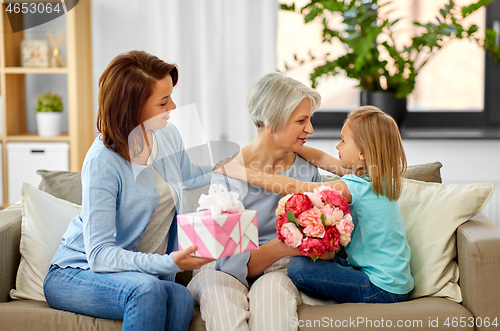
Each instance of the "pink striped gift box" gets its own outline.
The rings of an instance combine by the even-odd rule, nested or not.
[[[230,213],[224,212],[218,215],[212,216],[210,211],[203,211],[178,215],[177,218],[179,251],[195,244],[197,248],[194,256],[212,258],[216,259],[233,255],[247,251],[258,249],[258,227],[256,211],[250,210],[243,210],[245,211]]]

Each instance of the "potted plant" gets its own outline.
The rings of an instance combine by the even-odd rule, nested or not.
[[[61,128],[61,120],[63,107],[62,100],[61,96],[55,93],[45,93],[37,96],[36,106],[37,116],[36,115],[38,135],[44,137],[51,137],[59,135]]]
[[[411,39],[411,44],[403,46],[396,44],[397,25],[400,20],[382,17],[379,9],[391,3],[379,6],[376,0],[310,0],[300,11],[306,23],[319,19],[323,26],[322,31],[324,43],[332,43],[336,38],[345,48],[345,54],[333,59],[329,53],[318,56],[310,53],[309,59],[300,59],[295,56],[296,65],[302,64],[306,61],[322,59],[322,63],[314,68],[310,78],[313,89],[317,86],[319,77],[336,75],[342,73],[358,81],[362,89],[361,104],[372,104],[378,106],[393,116],[400,125],[406,111],[406,97],[413,91],[418,73],[440,50],[454,40],[467,38],[476,42],[494,57],[497,63],[500,58],[500,47],[495,43],[496,31],[488,29],[483,40],[478,37],[478,27],[473,24],[464,28],[463,20],[472,13],[495,0],[480,0],[468,6],[458,8],[453,0],[440,9],[435,22],[424,23],[412,22],[420,28],[420,33]],[[296,11],[295,4],[290,6],[281,4],[281,9]],[[337,15],[343,23],[334,26],[331,22]],[[289,65],[285,64],[286,70],[290,69]]]

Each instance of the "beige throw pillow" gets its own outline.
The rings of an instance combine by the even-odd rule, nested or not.
[[[50,263],[71,220],[76,216],[80,214],[81,207],[77,205],[55,197],[34,187],[27,183],[23,183],[21,190],[22,199],[21,204],[22,219],[20,247],[21,259],[16,278],[16,288],[10,291],[10,296],[14,299],[29,299],[41,301],[45,301],[43,290],[43,282],[50,266]]]
[[[446,185],[435,183],[428,183],[409,179],[405,179],[402,194],[399,200],[399,205],[406,229],[407,239],[411,249],[411,272],[415,281],[415,287],[411,294],[411,299],[426,296],[445,297],[457,302],[462,302],[461,292],[458,284],[459,272],[458,266],[455,260],[456,254],[456,245],[455,232],[458,227],[483,209],[493,194],[494,184],[454,184]]]
[[[440,183],[442,182],[441,178],[440,169],[443,165],[439,162],[430,163],[415,165],[408,166],[406,173],[404,175],[405,178],[411,179],[428,182],[433,182]],[[341,177],[332,173],[322,174],[323,182],[340,180]]]
[[[435,162],[431,163],[423,164],[408,166],[407,170],[404,176],[405,178],[417,180],[427,182],[432,182],[441,183],[442,181],[440,171],[442,164],[439,162]]]
[[[38,170],[37,174],[43,178],[37,188],[58,198],[66,200],[79,205],[82,205],[82,193],[81,174],[78,172],[60,171]]]

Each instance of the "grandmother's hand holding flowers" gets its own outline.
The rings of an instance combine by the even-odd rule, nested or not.
[[[323,260],[330,260],[334,259],[334,258],[336,254],[336,252],[334,251],[330,252],[326,251],[322,256],[318,257],[318,259]]]

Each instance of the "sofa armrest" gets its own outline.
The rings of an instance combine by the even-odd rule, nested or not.
[[[500,231],[484,214],[480,213],[467,222],[460,226],[457,230],[457,239],[458,259],[460,279],[460,284],[463,300],[462,305],[471,311],[474,317],[484,319],[488,317],[490,321],[494,320],[496,317],[500,318],[499,314],[500,300]],[[476,330],[482,330],[484,328],[476,327]]]
[[[0,212],[0,302],[5,302],[9,300],[9,291],[15,287],[15,280],[20,261],[20,253],[19,249],[21,234],[21,221],[22,217],[20,204],[16,204],[11,206]]]

